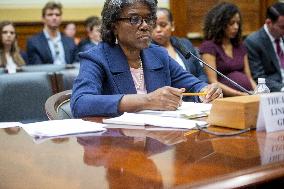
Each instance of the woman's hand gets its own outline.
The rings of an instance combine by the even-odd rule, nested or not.
[[[167,86],[164,87],[160,88],[148,94],[147,95],[146,100],[147,98],[144,109],[159,110],[175,110],[182,105],[182,94],[185,90],[184,88],[180,89]]]
[[[213,83],[207,86],[202,89],[201,88],[201,92],[204,92],[208,94],[205,96],[200,96],[201,103],[202,102],[207,103],[212,101],[213,100],[217,98],[222,98],[223,96],[222,90],[218,85],[217,83]]]

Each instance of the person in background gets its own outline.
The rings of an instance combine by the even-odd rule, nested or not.
[[[64,26],[64,34],[69,37],[73,39],[76,45],[78,45],[78,44],[80,41],[80,39],[76,37],[76,27],[75,23],[71,22],[67,24]]]
[[[284,3],[279,3],[274,4],[267,9],[266,19],[263,27],[259,31],[255,32],[248,36],[245,40],[245,44],[248,50],[249,65],[252,71],[253,78],[257,81],[257,78],[266,78],[266,84],[270,89],[271,92],[284,91],[284,60],[283,55],[284,46],[283,42],[284,30]]]
[[[136,112],[142,110],[175,110],[181,105],[182,101],[183,92],[204,92],[208,95],[194,98],[196,101],[209,102],[219,97],[222,97],[222,91],[217,84],[208,84],[198,79],[184,69],[168,55],[166,49],[152,44],[151,34],[155,25],[156,19],[157,0],[140,0],[132,1],[106,0],[104,6],[102,13],[102,42],[95,47],[79,54],[80,62],[80,69],[79,74],[74,82],[71,99],[71,109],[74,117],[101,116],[118,116],[125,112]]]
[[[27,52],[29,60],[29,64],[69,64],[73,63],[75,54],[76,46],[73,39],[64,35],[60,33],[59,28],[61,23],[62,11],[62,6],[60,3],[52,2],[48,2],[42,10],[42,19],[44,23],[44,27],[43,31],[36,35],[28,39],[27,46]]]
[[[200,47],[201,58],[210,65],[225,75],[239,84],[246,89],[250,91],[255,89],[256,84],[251,75],[246,49],[241,40],[242,36],[242,21],[241,14],[237,6],[231,3],[225,2],[218,4],[209,11],[205,18],[204,25],[204,36],[205,40]],[[217,75],[217,73],[206,67],[204,67],[209,79],[209,83],[218,82],[223,91],[224,96],[233,96],[248,95],[247,93],[243,92],[226,79]]]
[[[203,68],[197,59],[193,57],[191,57],[187,59],[183,56],[179,50],[179,46],[183,46],[186,50],[190,51],[197,56],[198,56],[196,51],[194,47],[191,42],[187,39],[183,38],[180,38],[172,36],[172,32],[174,31],[174,23],[172,14],[169,9],[165,8],[158,8],[157,11],[157,18],[156,25],[153,31],[152,36],[154,42],[166,48],[170,56],[178,62],[184,69],[188,71],[196,77],[201,80],[208,83],[208,79],[206,74],[204,73]]]
[[[95,16],[90,16],[92,17],[88,17],[85,22],[85,26],[87,33],[87,38],[81,41],[78,46],[78,52],[83,52],[97,45],[101,40],[101,32],[100,34],[101,26],[101,20],[99,17]]]
[[[18,46],[17,43],[16,33],[15,28],[12,22],[8,21],[2,21],[0,24],[0,30],[1,34],[0,41],[0,67],[2,67],[6,69],[8,73],[16,73],[17,68],[19,68],[24,65],[25,65],[25,62],[21,54]]]

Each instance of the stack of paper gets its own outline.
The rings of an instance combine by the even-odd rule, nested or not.
[[[15,127],[22,126],[22,123],[18,122],[0,122],[0,128],[6,128]]]
[[[27,124],[23,124],[22,127],[28,134],[36,139],[43,139],[62,136],[60,137],[80,134],[86,134],[91,133],[102,132],[106,130],[103,126],[105,125],[103,124],[94,122],[86,121],[79,119],[66,119],[64,120],[54,120],[39,122],[31,123]]]
[[[186,118],[193,119],[200,117],[208,116],[212,106],[212,104],[188,102],[183,102],[181,107],[177,108],[179,109],[175,111],[160,111],[146,110],[138,112],[139,114],[143,114],[156,115],[164,117],[182,117]]]
[[[156,115],[141,114],[131,113],[125,113],[121,116],[117,117],[103,120],[103,123],[110,124],[118,124],[139,126],[144,125],[149,125],[153,126],[169,128],[186,129],[192,129],[196,127],[196,124],[200,125],[204,125],[208,124],[204,121],[198,121],[185,119],[181,118],[171,117],[164,117]]]

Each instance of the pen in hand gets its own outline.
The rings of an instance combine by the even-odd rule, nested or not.
[[[205,96],[208,94],[204,92],[200,92],[198,93],[182,93],[183,96]]]

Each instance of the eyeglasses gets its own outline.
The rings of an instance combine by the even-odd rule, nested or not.
[[[154,26],[156,22],[156,18],[152,16],[146,17],[148,18],[143,18],[142,16],[138,15],[133,15],[135,16],[125,17],[118,18],[118,20],[127,20],[129,21],[131,25],[135,25],[140,26],[143,22],[144,21],[149,25],[153,26],[153,24]]]

